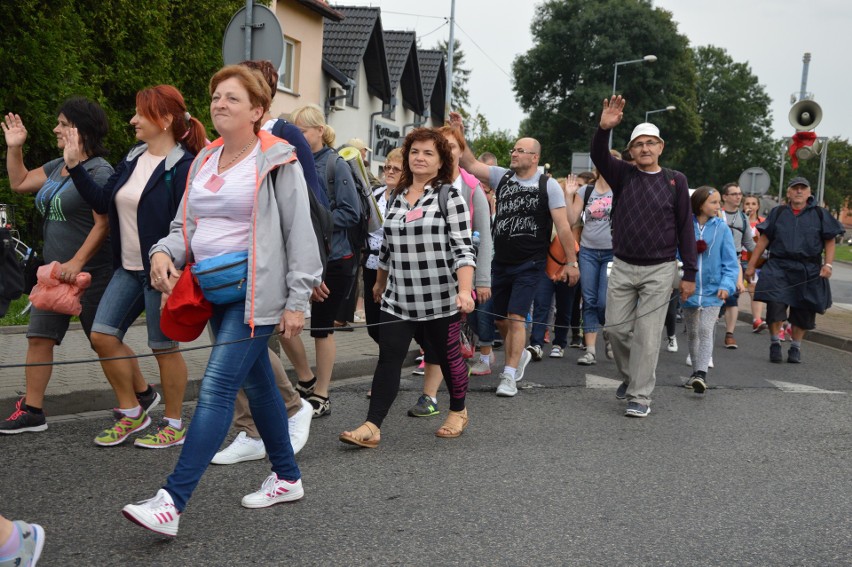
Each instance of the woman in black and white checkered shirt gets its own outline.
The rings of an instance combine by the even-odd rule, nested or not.
[[[452,183],[452,156],[445,138],[434,130],[419,128],[408,134],[403,145],[403,173],[386,216],[376,284],[373,289],[374,297],[382,303],[381,321],[391,332],[380,333],[380,354],[372,385],[372,395],[366,422],[354,430],[342,432],[339,439],[343,442],[364,447],[376,447],[380,440],[380,427],[398,393],[401,369],[415,330],[419,328],[432,350],[439,358],[450,396],[450,411],[445,422],[435,433],[438,437],[459,437],[469,422],[465,402],[468,383],[468,369],[460,353],[459,340],[461,313],[470,313],[475,306],[471,293],[475,263],[467,205],[456,189],[450,187],[445,217],[439,205],[440,186]]]

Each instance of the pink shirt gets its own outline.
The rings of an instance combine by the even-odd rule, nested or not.
[[[164,160],[166,156],[156,156],[147,151],[137,158],[136,166],[127,181],[116,194],[115,201],[118,215],[121,238],[121,252],[122,268],[131,271],[143,271],[142,255],[138,233],[137,211],[139,202],[144,189],[157,166]]]
[[[220,175],[217,174],[221,151],[217,152],[207,160],[193,180],[189,196],[190,211],[196,218],[197,227],[191,242],[192,251],[196,261],[200,261],[209,258],[228,253],[248,250],[249,244],[249,234],[254,202],[254,193],[257,180],[256,160],[259,144],[256,144],[250,153],[235,165]]]

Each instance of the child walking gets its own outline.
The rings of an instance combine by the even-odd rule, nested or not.
[[[701,395],[707,390],[707,372],[712,353],[714,328],[721,306],[730,294],[734,293],[739,272],[739,266],[731,232],[723,218],[718,217],[721,204],[720,194],[716,189],[703,185],[692,194],[691,202],[698,257],[698,270],[696,278],[696,291],[683,306],[684,318],[686,326],[689,352],[694,371],[684,386]]]

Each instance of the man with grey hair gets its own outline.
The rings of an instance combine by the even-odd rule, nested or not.
[[[789,319],[792,326],[792,340],[787,359],[788,363],[801,363],[801,343],[806,331],[815,328],[816,314],[825,312],[832,304],[829,281],[835,254],[835,238],[845,233],[844,228],[831,214],[814,202],[809,181],[803,177],[795,177],[789,181],[787,189],[787,204],[773,208],[764,222],[757,225],[760,236],[744,275],[750,280],[754,277],[758,260],[765,250],[769,250],[769,258],[761,270],[761,275],[755,287],[754,300],[766,302],[766,318],[770,331],[770,363],[782,363],[782,351],[778,335],[782,322]]]
[[[599,172],[612,188],[613,262],[607,293],[606,322],[616,365],[623,381],[617,390],[616,398],[629,400],[625,415],[629,417],[646,417],[649,413],[664,320],[677,270],[678,252],[683,263],[683,275],[679,286],[682,302],[695,292],[697,253],[687,181],[682,173],[662,168],[658,163],[665,145],[658,128],[650,123],[639,124],[633,131],[627,148],[635,163],[627,163],[612,156],[608,147],[609,131],[622,121],[625,102],[621,95],[604,100],[600,123],[592,142],[591,157]]]

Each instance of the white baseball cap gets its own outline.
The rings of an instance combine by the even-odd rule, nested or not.
[[[659,128],[653,124],[648,122],[638,124],[633,130],[628,146],[629,147],[635,139],[641,136],[652,136],[658,138],[662,142],[664,142],[660,135]]]

